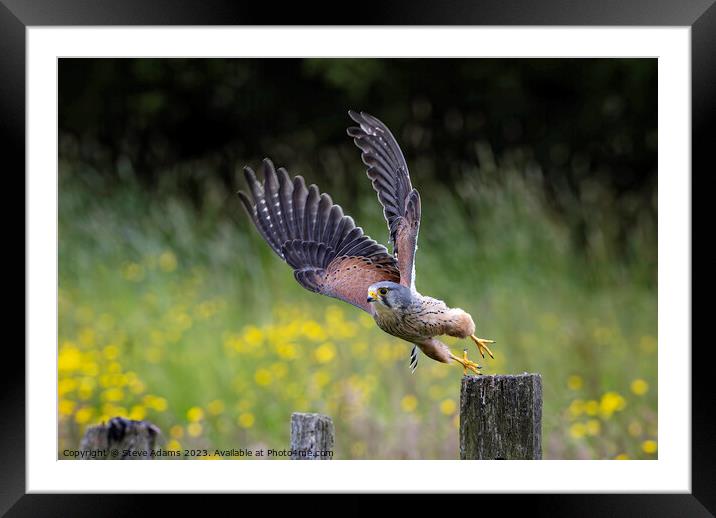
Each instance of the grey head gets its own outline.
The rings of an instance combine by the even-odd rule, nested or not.
[[[379,304],[389,309],[403,308],[408,306],[412,302],[413,296],[410,288],[391,281],[382,281],[372,284],[368,289],[367,298],[367,302],[375,304]]]

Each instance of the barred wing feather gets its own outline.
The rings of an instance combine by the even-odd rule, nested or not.
[[[293,268],[296,280],[306,289],[345,301],[371,313],[372,309],[367,301],[367,290],[372,283],[386,280],[400,283],[400,275],[395,258],[390,255],[385,247],[364,234],[362,228],[356,226],[352,218],[343,214],[342,208],[334,203],[329,195],[320,193],[315,185],[306,186],[304,179],[300,175],[291,179],[284,168],[276,170],[269,159],[263,161],[264,182],[260,182],[253,171],[247,166],[244,171],[250,195],[240,191],[239,197],[258,231],[277,255]]]

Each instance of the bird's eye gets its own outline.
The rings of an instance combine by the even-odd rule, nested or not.
[[[385,296],[387,293],[387,288],[380,288],[378,291],[380,295]]]

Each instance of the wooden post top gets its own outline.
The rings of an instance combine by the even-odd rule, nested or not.
[[[514,375],[490,375],[466,376],[462,379],[460,395],[460,459],[541,459],[542,411],[542,380],[540,374],[529,373]]]

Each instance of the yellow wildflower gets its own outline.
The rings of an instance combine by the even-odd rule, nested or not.
[[[642,450],[647,454],[652,454],[656,453],[657,449],[657,442],[653,440],[645,440],[642,444]]]
[[[208,403],[207,408],[208,412],[213,415],[217,415],[221,414],[224,410],[225,406],[223,401],[217,399],[212,401]]]
[[[584,408],[585,413],[591,416],[593,416],[597,414],[599,410],[599,403],[594,400],[590,400],[585,403]]]
[[[237,403],[236,407],[238,410],[242,412],[251,409],[253,405],[253,402],[247,399],[242,399]]]
[[[633,437],[637,437],[641,435],[643,431],[642,425],[637,421],[633,421],[629,423],[628,428],[628,433]]]
[[[76,380],[71,378],[61,379],[58,383],[58,395],[61,396],[73,391],[76,389],[78,384]]]
[[[331,379],[330,375],[327,371],[323,370],[319,370],[314,374],[313,379],[314,383],[320,388],[321,388],[328,384]]]
[[[109,388],[102,393],[102,398],[106,401],[112,402],[116,402],[120,401],[124,399],[124,393],[122,389],[118,388]]]
[[[202,420],[204,417],[204,412],[202,408],[196,406],[190,408],[187,412],[187,419],[191,422],[196,422]]]
[[[365,455],[366,450],[366,446],[365,442],[361,441],[355,441],[351,446],[351,453],[353,457],[361,457]]]
[[[256,346],[260,345],[263,341],[264,337],[263,332],[258,328],[254,326],[247,326],[244,331],[244,339],[248,344],[252,346]]]
[[[319,363],[327,363],[331,361],[335,357],[336,353],[335,348],[332,343],[328,342],[318,347],[314,352],[314,356]]]
[[[60,349],[58,360],[58,367],[60,371],[72,371],[77,370],[81,366],[82,358],[81,351],[70,342],[66,342]]]
[[[276,362],[271,367],[271,371],[275,378],[280,379],[285,377],[288,372],[288,368],[286,364]]]
[[[622,410],[626,405],[626,400],[618,393],[611,391],[603,394],[599,406],[599,410],[603,418],[609,418],[614,412]]]
[[[630,386],[632,392],[636,395],[640,396],[644,395],[648,392],[649,386],[645,380],[641,379],[635,379]]]
[[[141,281],[144,277],[144,268],[140,264],[131,262],[125,265],[123,269],[123,275],[126,280],[133,282],[137,282]]]
[[[103,349],[103,353],[105,357],[109,360],[115,360],[119,355],[119,349],[116,345],[111,344],[107,346]]]
[[[601,430],[601,424],[599,420],[595,419],[589,419],[586,424],[586,433],[591,436],[595,436],[599,434]]]
[[[86,400],[90,398],[93,392],[96,385],[95,379],[91,377],[84,377],[79,380],[78,395],[81,400]]]
[[[365,313],[360,313],[358,318],[361,325],[365,328],[371,329],[375,327],[375,322],[373,318],[369,315]]]
[[[200,436],[203,430],[203,428],[201,424],[197,422],[191,422],[187,427],[187,433],[192,437],[196,437]]]
[[[239,415],[238,422],[239,426],[246,429],[250,428],[254,425],[255,419],[253,414],[249,412],[244,412]]]
[[[177,259],[174,253],[170,251],[165,251],[160,255],[159,260],[159,267],[165,272],[170,272],[174,271],[177,267]]]
[[[327,337],[325,332],[321,326],[317,322],[310,320],[303,322],[302,331],[305,336],[310,339],[314,341],[324,341]]]
[[[141,394],[145,389],[145,385],[139,380],[135,378],[136,379],[131,379],[129,382],[129,388],[132,393],[137,394]]]
[[[277,352],[280,357],[286,359],[290,359],[288,360],[294,359],[298,356],[297,349],[295,345],[291,343],[282,343],[277,346]]]
[[[146,408],[141,405],[134,405],[131,409],[129,415],[129,419],[137,420],[141,420],[145,418],[146,414]]]
[[[187,313],[183,312],[176,312],[178,313],[173,313],[171,318],[175,328],[180,330],[185,331],[192,327],[193,323],[191,317]]]
[[[270,371],[264,368],[259,368],[256,372],[254,377],[257,384],[264,386],[269,385],[272,381],[273,377]]]
[[[574,391],[581,389],[583,385],[583,381],[581,377],[577,375],[572,375],[568,377],[567,381],[567,385],[570,390],[576,390]]]
[[[91,361],[89,362],[85,362],[81,365],[81,369],[80,369],[82,373],[88,376],[97,376],[99,372],[99,367],[96,362]]]
[[[410,394],[403,397],[401,401],[401,407],[403,411],[408,412],[413,412],[416,410],[418,402],[417,398],[414,395]]]
[[[89,422],[94,412],[94,409],[90,407],[83,407],[78,409],[75,415],[75,422],[80,425]]]
[[[587,431],[585,425],[582,423],[577,422],[572,424],[569,431],[571,437],[578,439],[584,437]]]
[[[440,406],[440,410],[443,414],[448,415],[452,415],[456,410],[456,402],[452,399],[446,399],[441,402]]]
[[[73,411],[75,406],[75,402],[70,400],[63,399],[59,401],[58,410],[61,415],[71,415]]]

